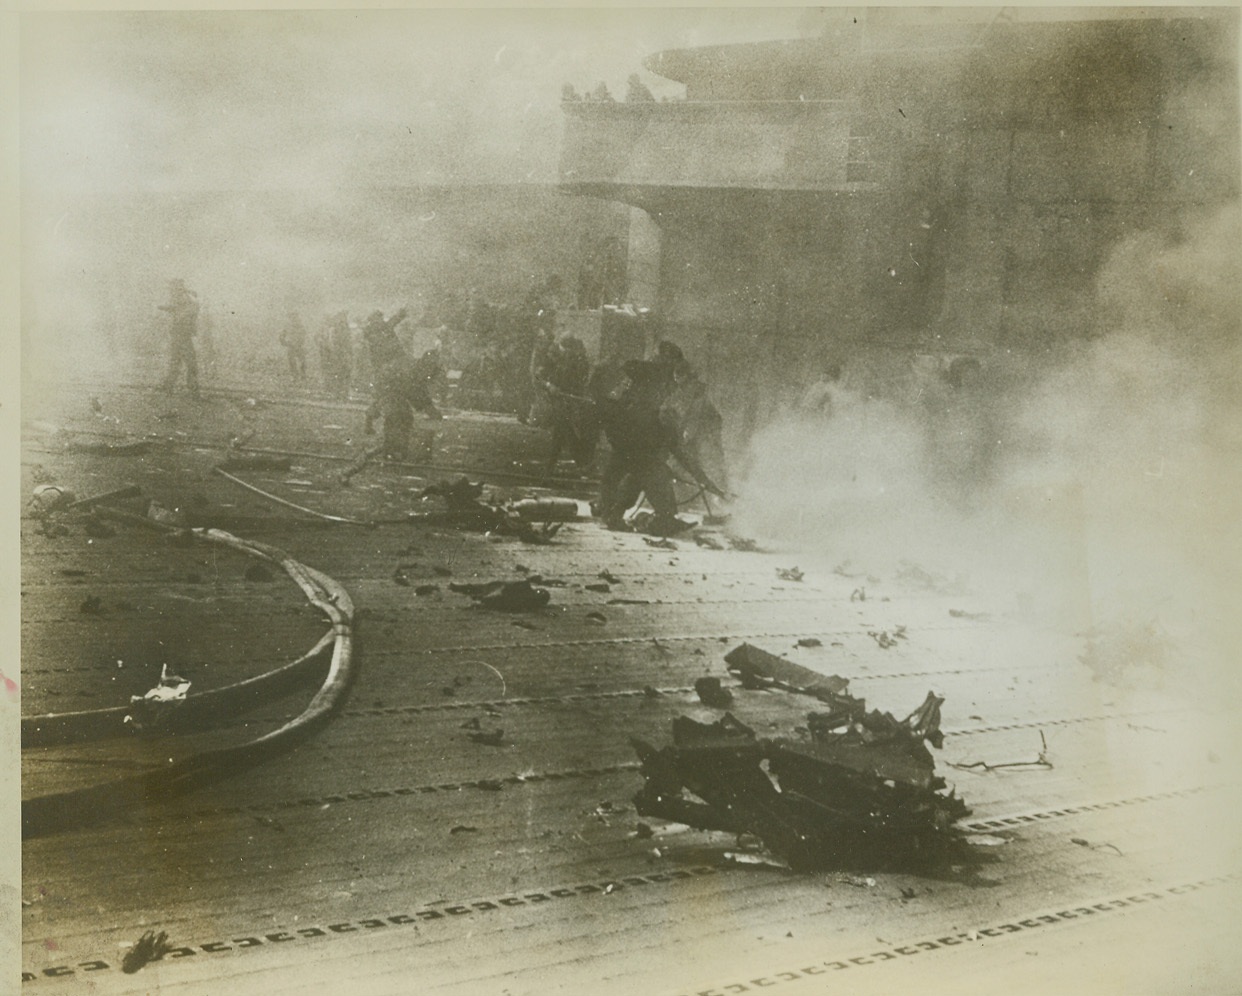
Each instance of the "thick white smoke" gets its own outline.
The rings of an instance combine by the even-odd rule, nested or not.
[[[1242,526],[1239,522],[1242,443],[1239,326],[1242,281],[1236,247],[1242,240],[1239,209],[1233,205],[1207,216],[1187,218],[1176,231],[1141,233],[1117,245],[1098,275],[1096,327],[1081,339],[1040,360],[1002,352],[984,359],[978,381],[955,389],[938,376],[913,376],[917,387],[903,403],[874,400],[849,390],[849,366],[830,417],[793,411],[777,419],[753,438],[736,519],[740,527],[853,572],[892,575],[912,566],[1001,600],[1001,605],[1090,635],[1086,661],[1112,679],[1148,681],[1213,673],[1236,654],[1236,565],[1242,562]]]

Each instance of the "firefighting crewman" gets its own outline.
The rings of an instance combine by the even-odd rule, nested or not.
[[[601,476],[598,514],[609,528],[624,528],[623,514],[644,493],[654,512],[650,530],[662,536],[678,531],[684,526],[676,517],[677,504],[673,486],[673,475],[666,462],[671,455],[707,490],[723,497],[723,493],[704,473],[696,458],[682,446],[678,431],[661,413],[667,393],[666,371],[657,362],[629,361],[621,368],[624,376],[619,392],[597,391],[597,414],[612,452]]]
[[[365,433],[370,436],[375,430],[375,419],[384,421],[384,435],[380,442],[380,455],[387,460],[404,460],[410,449],[410,431],[414,424],[414,411],[420,411],[430,419],[444,419],[431,396],[431,385],[440,373],[436,351],[432,350],[416,363],[398,343],[399,355],[393,355],[382,365],[376,362],[375,354],[370,356],[375,368],[375,399],[366,412]]]

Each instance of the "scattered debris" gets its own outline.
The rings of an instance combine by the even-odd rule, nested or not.
[[[869,631],[868,635],[873,638],[881,649],[887,649],[896,645],[897,641],[886,631]]]
[[[955,579],[950,579],[944,575],[934,574],[914,563],[903,561],[901,567],[896,576],[898,580],[918,585],[927,589],[946,594],[961,595],[966,593],[966,579],[961,576]]]
[[[746,552],[761,552],[761,549],[757,542],[752,539],[732,536],[725,537],[731,549]]]
[[[782,871],[790,871],[789,866],[758,854],[732,851],[726,851],[721,856],[724,863],[734,865]]]
[[[808,648],[820,647],[823,645],[820,639],[811,637],[813,638],[801,638],[796,641],[795,647]]]
[[[220,466],[227,470],[266,470],[289,471],[292,465],[292,461],[290,457],[272,455],[260,453],[244,452],[235,450],[229,454]]]
[[[750,689],[763,689],[774,688],[809,695],[831,703],[848,688],[849,680],[836,676],[825,676],[744,642],[724,656],[724,660],[730,673],[739,679],[744,687]]]
[[[694,686],[695,690],[700,700],[704,704],[714,708],[726,708],[732,704],[733,698],[732,692],[722,687],[719,678],[706,676],[696,679]]]
[[[122,972],[129,974],[136,973],[148,963],[162,958],[172,947],[167,943],[168,935],[164,930],[157,933],[148,929],[123,957],[122,964]]]
[[[679,550],[677,544],[666,538],[654,539],[648,536],[643,536],[644,542],[650,547],[667,550]]]
[[[185,701],[191,682],[179,676],[169,674],[167,664],[163,664],[158,684],[140,696],[132,696],[130,702],[130,712],[124,719],[125,724],[138,731],[163,725],[171,712],[180,707]]]
[[[543,585],[549,587],[568,587],[570,583],[562,579],[546,578],[540,574],[529,574],[526,579],[533,585]]]
[[[1124,856],[1123,852],[1116,845],[1109,843],[1094,844],[1087,840],[1075,837],[1071,838],[1071,842],[1077,845],[1085,847],[1093,850],[1110,849],[1120,856]]]
[[[55,511],[68,507],[76,501],[76,496],[72,491],[52,484],[41,484],[33,489],[30,507],[31,512],[35,514]]]
[[[524,611],[537,611],[547,606],[550,600],[550,592],[546,589],[532,586],[529,579],[524,578],[516,581],[495,581],[481,584],[463,583],[450,583],[448,587],[452,591],[467,595],[475,600],[478,606],[491,610],[519,612]]]
[[[691,536],[697,547],[714,550],[723,550],[724,546],[711,534],[696,533]]]
[[[179,509],[169,509],[153,499],[148,503],[147,518],[162,525],[181,527],[185,526],[184,516]]]
[[[451,506],[460,507],[467,507],[482,498],[484,486],[481,482],[472,482],[463,474],[455,478],[431,484],[416,493],[415,497],[419,500],[425,500],[433,497],[442,499]]]
[[[1041,729],[1040,734],[1042,748],[1035,760],[1017,761],[998,763],[994,764],[982,761],[967,763],[950,763],[951,767],[961,770],[971,770],[980,769],[987,771],[1008,768],[1039,767],[1053,770],[1053,765],[1047,756],[1047,747],[1045,735]]]
[[[851,875],[837,877],[837,881],[859,888],[874,888],[878,882],[872,877],[863,877]]]
[[[866,592],[864,587],[855,588],[851,593],[850,598],[851,603],[857,601],[862,602],[866,602]]]
[[[781,580],[793,582],[801,582],[804,577],[803,571],[796,567],[790,568],[778,568],[776,571],[777,577]]]
[[[909,888],[903,887],[900,889],[901,897],[906,900],[912,899],[916,897],[916,892],[914,888]]]
[[[609,570],[605,569],[599,572],[597,576],[598,577],[609,584],[614,585],[622,583],[621,579],[612,574]]]
[[[556,497],[534,499],[524,499],[509,504],[506,508],[507,512],[526,522],[535,523],[560,523],[577,521],[583,517],[579,504],[575,499]]]

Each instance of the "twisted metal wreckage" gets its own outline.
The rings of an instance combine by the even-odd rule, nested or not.
[[[775,689],[809,696],[827,705],[829,710],[809,712],[803,738],[762,738],[731,713],[708,725],[680,715],[672,721],[673,745],[658,749],[636,737],[631,741],[640,759],[645,783],[634,799],[637,812],[706,829],[754,835],[796,870],[809,870],[867,857],[933,859],[949,854],[960,839],[952,825],[971,811],[935,772],[935,762],[923,741],[941,748],[940,707],[944,700],[930,691],[922,705],[902,721],[877,709],[867,712],[865,701],[847,693],[848,680],[819,674],[745,643],[724,657],[729,670],[748,689]]]

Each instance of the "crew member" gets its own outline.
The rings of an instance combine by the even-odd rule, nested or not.
[[[295,311],[289,311],[286,323],[280,332],[279,341],[286,351],[290,372],[296,380],[305,381],[306,377],[306,350],[305,345],[306,331],[299,314]]]
[[[584,342],[573,336],[566,336],[558,342],[550,363],[544,388],[548,404],[549,427],[552,435],[552,445],[547,464],[547,474],[555,472],[561,453],[567,450],[578,467],[585,467],[593,457],[599,430],[592,400],[586,395],[591,367]]]
[[[654,512],[650,530],[660,535],[667,535],[684,527],[676,517],[677,504],[667,459],[672,456],[687,469],[702,486],[718,495],[724,494],[706,475],[695,457],[683,447],[677,431],[661,411],[667,392],[665,373],[657,362],[629,361],[622,368],[625,380],[619,394],[599,393],[597,410],[611,453],[601,476],[599,514],[609,528],[624,528],[624,512],[644,493]]]
[[[199,306],[196,293],[188,289],[182,279],[175,278],[169,281],[170,301],[157,307],[170,314],[170,352],[168,369],[162,385],[164,391],[171,392],[179,376],[181,368],[185,367],[188,391],[195,397],[199,397],[198,368],[193,339],[196,335]]]
[[[443,419],[432,398],[426,376],[414,361],[405,356],[388,364],[377,378],[375,400],[366,413],[365,432],[370,435],[374,430],[374,422],[377,417],[382,421],[381,453],[388,460],[404,460],[408,453],[410,432],[413,426],[413,412],[418,411],[432,419]]]

